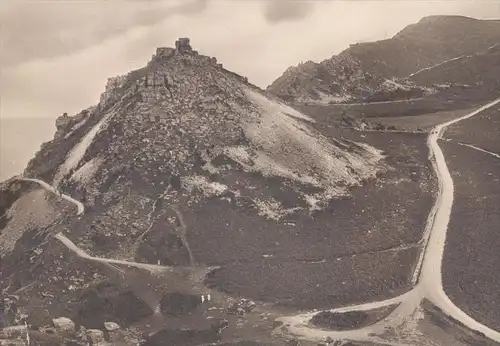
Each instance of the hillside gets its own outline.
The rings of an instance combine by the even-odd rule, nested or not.
[[[2,184],[0,218],[1,290],[16,296],[17,311],[4,324],[20,323],[23,315],[34,328],[55,324],[53,317],[67,316],[85,328],[102,328],[104,322],[111,320],[125,327],[151,325],[140,321],[155,315],[158,303],[165,314],[172,308],[165,305],[173,291],[194,308],[199,304],[199,295],[208,289],[203,284],[205,274],[220,266],[245,263],[262,259],[265,253],[276,252],[280,255],[302,250],[303,240],[290,238],[290,224],[308,225],[318,211],[324,210],[332,201],[348,197],[351,189],[388,171],[382,152],[369,145],[351,140],[327,137],[314,128],[312,119],[252,85],[245,78],[224,69],[215,58],[204,56],[192,49],[188,39],[178,39],[175,48],[159,48],[145,67],[110,79],[99,103],[72,117],[64,115],[56,120],[57,131],[53,140],[44,144],[25,170],[24,177],[39,179],[54,186],[56,193],[49,193],[35,183],[11,179]],[[104,265],[80,258],[69,250],[76,248],[92,256],[120,261],[147,263],[167,270],[169,277],[156,277],[119,265]],[[70,198],[61,199],[62,194],[84,203],[85,212],[78,216]],[[70,240],[53,239],[54,234],[62,234]],[[151,291],[145,284],[158,288],[160,293]],[[223,295],[222,305],[233,300]],[[210,337],[219,335],[209,330]],[[124,300],[130,308],[123,307]]]
[[[402,86],[398,87],[405,98],[418,97],[434,91],[405,82],[406,77],[418,71],[438,64],[444,61],[485,51],[500,41],[500,21],[490,20],[478,20],[466,17],[450,16],[432,16],[424,18],[417,23],[407,27],[390,39],[375,42],[355,44],[337,55],[318,63],[310,62],[290,68],[266,89],[272,93],[286,100],[302,103],[324,104],[368,97],[374,93],[380,93],[394,87],[395,83]]]
[[[246,79],[223,69],[214,59],[198,55],[186,42],[186,47],[176,51],[160,48],[147,67],[109,80],[107,89],[98,106],[84,111],[73,118],[65,116],[59,118],[56,123],[58,130],[54,141],[44,144],[42,149],[28,165],[25,175],[40,178],[62,186],[83,185],[88,203],[95,204],[100,193],[112,193],[130,183],[121,184],[115,180],[136,178],[134,189],[146,188],[141,193],[151,198],[166,188],[173,179],[190,188],[208,188],[215,185],[246,197],[245,186],[231,178],[233,171],[254,172],[263,177],[274,177],[280,179],[298,193],[301,200],[323,203],[346,193],[347,188],[375,175],[382,157],[378,151],[356,143],[330,140],[310,128],[313,120],[279,101],[264,94],[257,88],[247,83]]]
[[[484,51],[474,54],[464,56],[420,71],[407,78],[414,83],[427,86],[440,85],[461,85],[480,88],[484,87],[498,90],[500,83],[498,76],[500,75],[500,42]]]

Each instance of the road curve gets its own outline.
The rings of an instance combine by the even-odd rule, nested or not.
[[[78,256],[82,258],[98,262],[105,263],[117,264],[149,270],[149,271],[158,273],[168,271],[173,271],[173,267],[148,264],[144,263],[132,262],[122,260],[110,259],[98,257],[91,256],[82,250],[62,233],[57,233],[54,237],[64,244],[68,249],[72,251]]]
[[[445,293],[442,282],[442,262],[444,254],[446,236],[453,203],[454,184],[442,151],[438,144],[438,139],[440,139],[447,127],[458,122],[472,117],[500,102],[500,98],[462,117],[446,122],[435,127],[430,133],[427,141],[433,166],[439,181],[439,190],[435,205],[431,210],[423,239],[423,254],[419,259],[413,278],[418,277],[418,283],[413,289],[404,295],[383,301],[350,306],[329,311],[337,312],[367,311],[366,307],[378,308],[394,304],[395,300],[401,300],[400,305],[386,318],[371,326],[343,332],[328,331],[311,328],[305,317],[313,317],[317,312],[279,318],[288,328],[289,333],[312,340],[328,337],[356,340],[378,339],[372,334],[382,332],[388,327],[395,326],[418,318],[415,314],[424,298],[428,299],[445,313],[471,329],[482,333],[491,340],[500,342],[500,333],[484,325],[470,317],[453,303]]]
[[[44,181],[38,179],[21,177],[17,177],[16,179],[22,181],[34,182],[37,183],[43,188],[47,191],[56,195],[66,200],[71,203],[75,204],[77,207],[77,214],[78,216],[83,214],[85,210],[85,208],[84,204],[77,200],[65,194],[63,194],[58,190]]]
[[[455,305],[445,293],[442,282],[442,262],[444,254],[446,236],[453,203],[454,191],[454,186],[452,178],[445,161],[444,155],[438,144],[438,139],[441,138],[447,127],[463,120],[470,118],[495,105],[500,103],[500,98],[462,117],[446,122],[435,127],[431,132],[429,139],[430,148],[436,164],[437,171],[437,175],[439,179],[442,193],[438,197],[440,200],[440,205],[435,216],[433,228],[426,247],[424,261],[422,267],[422,271],[419,278],[419,287],[422,291],[423,297],[427,298],[445,313],[462,323],[469,328],[480,332],[489,338],[500,343],[500,332],[494,330],[478,322],[469,316]]]
[[[173,271],[174,269],[182,269],[182,267],[176,266],[177,267],[164,266],[142,263],[120,260],[103,258],[91,256],[81,249],[62,233],[58,233],[54,237],[64,244],[68,249],[72,251],[78,256],[82,258],[103,263],[116,264],[144,269],[157,273],[169,271]],[[22,181],[34,182],[38,184],[47,191],[56,195],[76,205],[77,207],[77,215],[83,214],[85,210],[83,203],[73,198],[62,193],[49,184],[41,180],[37,179],[20,177],[16,177],[17,180]],[[217,267],[211,267],[208,269],[217,269]]]

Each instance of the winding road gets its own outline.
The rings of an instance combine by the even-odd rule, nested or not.
[[[317,311],[293,316],[282,317],[278,319],[286,326],[289,334],[313,341],[320,341],[328,337],[339,339],[346,339],[364,341],[376,341],[380,339],[376,336],[381,334],[388,328],[404,325],[411,325],[421,318],[418,312],[423,300],[427,299],[449,316],[471,329],[483,334],[490,339],[500,343],[500,333],[480,323],[469,316],[454,304],[445,293],[442,282],[442,266],[447,230],[453,203],[454,185],[442,151],[438,144],[439,140],[448,126],[463,120],[470,118],[500,102],[500,98],[468,114],[436,126],[429,135],[427,143],[429,148],[431,160],[439,182],[439,190],[435,204],[431,210],[421,243],[423,250],[413,274],[415,285],[410,291],[402,295],[386,300],[337,308],[328,311],[341,313],[345,312],[366,311],[398,304],[396,309],[384,319],[370,326],[348,331],[329,331],[317,329],[308,324],[311,317],[318,313]],[[153,265],[149,264],[102,258],[90,256],[78,247],[61,232],[54,236],[70,250],[80,257],[90,260],[111,264],[116,264],[145,269],[153,272],[172,271],[173,267]],[[18,177],[18,180],[38,183],[44,189],[76,205],[77,209],[77,215],[82,215],[86,209],[82,203],[60,192],[52,186],[38,179]]]
[[[17,180],[22,181],[24,181],[33,182],[38,184],[47,191],[54,194],[71,203],[76,205],[77,207],[77,216],[81,215],[84,213],[85,209],[84,204],[79,201],[67,195],[61,193],[58,189],[47,183],[41,180],[37,179],[21,177],[17,177]]]
[[[484,325],[470,317],[453,303],[445,293],[442,282],[442,265],[447,231],[453,203],[454,191],[453,181],[438,141],[448,126],[472,117],[493,106],[500,103],[500,98],[462,117],[446,122],[435,127],[429,135],[427,143],[429,148],[431,160],[439,182],[439,190],[435,204],[430,212],[422,241],[423,249],[422,254],[419,259],[413,276],[416,284],[412,290],[400,296],[387,300],[327,310],[333,312],[344,312],[367,311],[399,303],[398,307],[386,318],[373,325],[363,328],[341,332],[320,330],[312,327],[308,324],[311,317],[319,312],[283,317],[278,319],[286,326],[290,334],[314,341],[320,341],[327,337],[362,341],[377,340],[374,335],[383,333],[387,328],[410,324],[420,319],[418,312],[423,300],[427,299],[449,316],[471,329],[484,334],[489,339],[500,342],[500,333]]]
[[[116,264],[148,270],[151,272],[158,273],[169,271],[174,271],[175,268],[182,268],[180,267],[176,267],[164,266],[128,261],[104,258],[91,256],[81,249],[62,233],[59,233],[53,236],[79,257],[89,260],[103,263]],[[37,183],[45,190],[73,204],[77,207],[77,215],[82,215],[85,211],[85,207],[83,203],[67,195],[62,193],[54,187],[44,181],[37,179],[21,177],[15,177],[19,181],[24,181]]]

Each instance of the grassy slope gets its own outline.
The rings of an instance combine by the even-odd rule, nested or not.
[[[498,77],[500,70],[500,37],[496,46],[484,52],[478,52],[479,54],[455,60],[425,71],[422,71],[409,79],[419,85],[427,85],[452,83],[473,85],[480,84],[484,84],[488,85],[492,88],[497,88],[500,84]]]
[[[456,304],[477,320],[495,329],[500,329],[500,319],[499,310],[491,307],[500,305],[498,265],[500,261],[500,239],[498,235],[498,226],[500,222],[500,211],[498,201],[500,194],[499,182],[500,160],[495,158],[490,155],[451,143],[442,143],[443,148],[455,185],[455,200],[450,223],[444,261],[444,281],[445,289]]]
[[[424,18],[417,23],[406,27],[391,39],[378,42],[355,45],[341,54],[349,54],[362,57],[364,67],[370,70],[382,71],[387,75],[403,77],[424,67],[433,65],[442,61],[463,55],[471,54],[486,49],[500,40],[500,21],[482,21],[464,17],[452,16],[432,16]]]

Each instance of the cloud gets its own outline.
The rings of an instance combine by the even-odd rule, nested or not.
[[[148,7],[139,12],[135,13],[133,17],[133,21],[134,25],[152,26],[170,16],[178,14],[183,15],[190,15],[202,12],[206,9],[208,4],[209,0],[184,0],[179,4],[173,7],[164,8]],[[150,3],[159,2],[166,2],[159,0],[149,0]],[[137,0],[133,0],[137,2]]]
[[[272,24],[288,21],[294,21],[303,19],[309,15],[313,11],[314,3],[311,1],[301,1],[279,0],[271,0],[266,3],[264,11],[264,15],[267,21]]]
[[[178,0],[132,1],[122,1],[118,7],[114,1],[86,2],[14,2],[0,6],[0,22],[2,26],[0,33],[0,66],[7,67],[35,59],[41,59],[52,58],[73,53],[103,42],[133,29],[138,26],[152,26],[174,15],[189,16],[204,11],[207,6],[208,0]]]
[[[50,23],[51,31],[77,38],[86,45],[83,49],[69,48],[70,53],[51,52],[36,39],[28,36],[19,36],[48,51],[29,50],[34,54],[24,64],[19,63],[2,69],[0,117],[55,117],[64,112],[73,114],[97,102],[108,78],[144,66],[158,46],[172,46],[178,37],[190,37],[193,48],[203,54],[216,57],[226,68],[248,77],[251,82],[264,88],[290,66],[308,60],[319,61],[331,57],[355,42],[377,40],[392,36],[409,24],[417,22],[424,16],[436,14],[458,14],[489,18],[500,15],[497,3],[476,5],[467,1],[455,2],[444,0],[429,7],[426,2],[406,1],[314,1],[313,10],[302,20],[291,21],[283,25],[272,23],[263,16],[263,1],[212,1],[206,9],[204,1],[190,2],[192,7],[182,7],[183,14],[169,17],[172,7],[168,10],[167,5],[173,3],[178,12],[180,4],[170,0],[130,1],[114,1],[70,2],[78,7],[71,10],[71,21],[64,17],[50,21],[40,31],[46,31]],[[148,14],[156,8],[168,17],[148,19]],[[32,58],[41,54],[52,54],[50,59]],[[101,30],[108,38],[97,44]],[[54,3],[43,1],[44,7]],[[7,3],[0,0],[0,8]],[[34,36],[38,31],[30,29]],[[89,2],[92,6],[83,6]],[[91,23],[85,23],[91,17]]]

